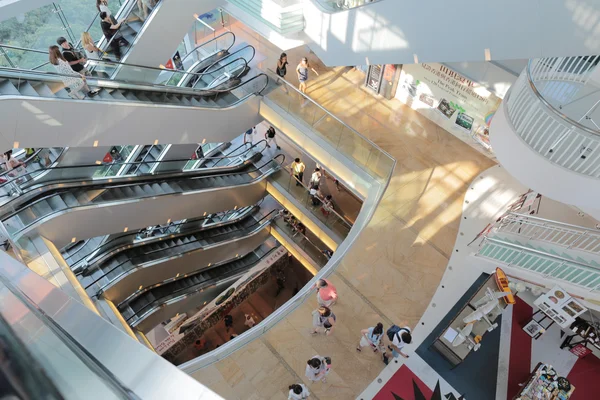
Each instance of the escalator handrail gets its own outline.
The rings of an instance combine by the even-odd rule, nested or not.
[[[159,305],[153,305],[158,301],[164,300],[177,301],[178,296],[173,297],[171,296],[183,290],[187,291],[191,287],[187,287],[172,292],[165,296],[158,298],[156,298],[138,311],[134,311],[134,315],[125,320],[129,323],[133,317],[138,317],[138,321],[146,318],[146,316],[154,312],[156,309],[162,307]],[[142,289],[138,295],[130,299],[127,304],[132,301],[140,295],[148,291],[177,280],[171,280],[169,281],[160,283],[147,288]],[[241,257],[234,259],[227,260],[227,262],[214,265],[214,268],[220,267],[239,260],[253,253],[256,250],[252,250]],[[268,251],[252,264],[256,265],[262,260],[278,248],[277,246]],[[185,279],[197,274],[206,273],[210,269],[204,269],[185,277],[179,279]],[[146,310],[141,316],[139,312],[152,305],[153,306],[150,310]],[[125,302],[121,302],[118,307],[123,307]]]
[[[9,186],[14,179],[18,179],[29,176],[32,180],[34,178],[29,175],[52,171],[63,170],[72,170],[84,168],[100,168],[108,166],[137,166],[150,162],[139,161],[137,162],[128,162],[104,164],[90,164],[66,166],[58,166],[41,169],[24,174],[0,184],[0,189],[6,186]],[[251,150],[259,145],[264,140],[261,140],[250,147],[238,155],[218,157],[206,157],[201,160],[217,160],[222,161],[223,159],[236,158],[248,153]],[[152,161],[152,163],[171,163],[188,162],[194,160],[188,159],[174,159],[172,160]],[[158,172],[151,172],[139,174],[138,176],[146,177],[154,175],[159,175],[160,171]],[[39,188],[39,185],[25,187],[21,190],[34,190]],[[181,173],[192,174],[196,171],[209,168],[201,168],[199,169],[189,170]],[[45,184],[58,183],[54,181],[46,181]],[[8,194],[4,195],[0,193],[0,198],[9,196]],[[111,179],[119,178],[121,177],[114,177]],[[258,153],[262,153],[263,149]],[[221,167],[226,168],[231,166]],[[239,147],[234,150],[235,152]]]
[[[229,235],[233,233],[239,234],[247,232],[246,236],[236,236],[220,242],[214,242],[208,245],[195,248],[177,254],[178,258],[188,253],[195,252],[200,250],[222,245],[226,243],[236,241],[244,237],[250,236],[260,231],[270,224],[270,221],[277,217],[270,215],[280,210],[273,210],[247,227],[242,227],[233,231],[225,232],[210,236],[210,238],[217,238],[224,235]],[[124,276],[137,269],[139,265],[135,260],[140,257],[158,253],[165,251],[165,249],[152,250],[146,253],[138,255],[133,258],[125,260],[112,268],[108,271],[101,273],[103,274],[85,287],[86,291],[98,282],[117,269],[130,262],[133,268],[123,272],[104,285],[96,291],[96,297],[100,296],[104,289],[116,283]],[[197,238],[186,243],[179,244],[169,247],[169,251],[180,247],[199,242]],[[165,258],[173,257],[171,255]],[[267,217],[267,221],[263,222]]]
[[[256,206],[249,206],[249,209],[239,216],[233,219],[212,224],[202,230],[203,226],[200,226],[199,229],[182,232],[181,231],[177,232],[149,237],[145,241],[126,245],[127,248],[138,247],[154,243],[157,241],[161,241],[166,238],[171,239],[175,239],[175,238],[201,232],[206,230],[220,227],[236,223],[247,217],[251,209]],[[218,213],[214,213],[199,218],[191,219],[168,226],[168,228],[181,227],[188,224],[197,224],[199,221],[206,220]],[[93,251],[95,251],[108,244],[114,242],[127,236],[136,236],[142,231],[140,230],[125,235],[114,238],[104,243]],[[92,264],[95,264],[99,261],[95,261],[89,266],[75,275],[82,275],[84,271],[89,271],[97,268]],[[110,250],[111,256],[121,252],[120,248]],[[105,258],[105,256],[94,255],[93,259],[98,258]],[[78,261],[78,262],[87,257],[86,255]],[[230,210],[225,213],[229,213],[235,210]],[[106,250],[103,252],[106,253],[110,251]],[[235,212],[243,209],[242,207]]]
[[[279,157],[283,157],[282,161],[276,166],[255,177],[247,183],[235,185],[236,186],[245,186],[253,184],[279,169],[280,169],[285,159],[285,155],[279,154],[260,166],[251,169],[236,173],[222,174],[195,177],[189,179],[203,179],[244,174],[249,174],[253,172],[260,172],[261,168],[262,168],[273,162]],[[84,204],[65,209],[55,210],[31,222],[12,234],[14,238],[19,237],[20,233],[32,226],[42,219],[46,219],[52,215],[66,212],[66,210],[94,206],[98,204],[90,203],[92,204]],[[132,183],[109,185],[103,186],[106,189],[122,187],[132,185]],[[1,220],[5,221],[24,211],[25,210],[18,210],[7,215]],[[161,194],[148,195],[148,197],[156,198],[169,195],[169,196],[179,194],[177,193],[165,193]],[[31,207],[35,204],[59,193],[55,193],[53,194],[42,198],[28,205],[27,208]],[[124,203],[124,200],[118,200],[117,203]],[[219,187],[219,189],[223,189],[229,186]],[[164,177],[159,178],[164,180]]]
[[[214,79],[213,74],[218,71],[227,67],[239,61],[243,61],[244,68],[236,76],[232,76],[231,79],[236,79],[242,75],[248,68],[248,62],[244,58],[240,57],[229,62],[210,72],[196,73],[199,75],[205,75],[209,76]],[[198,82],[202,82],[199,78],[194,84],[193,88],[197,90],[205,90],[209,91],[213,89],[197,88],[196,86]],[[189,74],[186,72],[183,74]],[[181,85],[177,87],[182,87]]]
[[[212,67],[216,65],[221,63],[224,60],[230,57],[232,57],[248,48],[252,49],[252,56],[248,59],[247,60],[243,57],[238,57],[238,59],[241,58],[245,60],[247,65],[252,61],[255,56],[256,52],[255,48],[251,45],[249,44],[229,54],[220,59],[215,61],[215,62],[204,69],[204,72],[208,74],[209,73],[214,73],[212,72],[217,71],[221,68],[214,69],[216,70],[211,70]]]
[[[225,50],[227,53],[231,47],[235,44],[236,38],[235,34],[231,31],[225,31],[225,32],[197,46],[192,50],[185,55],[181,60],[182,64],[183,64],[190,55],[195,53],[197,49],[198,49],[224,36],[229,34],[233,35],[233,40],[231,45],[226,49],[220,49],[219,51]],[[201,61],[203,60],[198,60]]]
[[[48,148],[38,148],[34,153],[23,160],[21,161],[26,164],[30,162],[36,157],[42,152],[42,151],[50,149]],[[2,177],[6,175],[12,171],[6,171],[6,170],[0,173],[0,177]],[[60,157],[64,152],[65,148],[62,148],[56,159],[60,158]],[[48,170],[46,169],[48,168],[44,168],[31,172],[40,172]],[[6,182],[1,184],[0,183],[0,188],[6,184],[8,183]],[[1,163],[5,165],[5,162]],[[1,198],[4,195],[0,195]]]
[[[86,77],[88,84],[97,87],[111,89],[126,89],[187,95],[205,97],[222,93],[228,93],[247,84],[253,80],[263,76],[266,81],[264,87],[257,91],[252,92],[240,99],[225,107],[211,107],[206,105],[200,106],[185,106],[190,108],[211,109],[221,110],[236,105],[252,95],[260,95],[267,86],[268,82],[268,77],[264,72],[233,87],[226,89],[210,89],[206,90],[183,87],[171,86],[141,82],[137,82],[125,81],[95,77]],[[9,79],[41,81],[46,82],[50,81],[61,83],[63,77],[73,78],[80,75],[72,75],[62,74],[52,71],[40,71],[24,70],[16,68],[0,67],[0,77],[8,77]],[[94,102],[120,102],[125,100],[111,100],[101,99]],[[0,97],[7,97],[16,96],[11,94],[3,95],[0,92]],[[64,101],[81,101],[83,100],[67,99],[65,97]],[[18,97],[28,97],[30,96],[19,94]],[[42,96],[37,96],[34,98],[49,98]],[[131,99],[127,102],[134,102]],[[56,97],[50,97],[52,100]],[[174,106],[170,102],[169,105]]]

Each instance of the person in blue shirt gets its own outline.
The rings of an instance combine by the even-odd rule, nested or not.
[[[382,341],[384,333],[383,325],[380,321],[376,326],[361,330],[361,338],[359,344],[356,349],[357,351],[361,352],[363,347],[370,346],[374,352],[380,351],[383,357],[386,358],[385,348]]]

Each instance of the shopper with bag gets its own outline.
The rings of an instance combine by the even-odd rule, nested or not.
[[[305,374],[309,381],[314,382],[326,382],[326,377],[329,373],[331,368],[331,358],[327,357],[323,357],[319,355],[314,355],[311,359],[307,361],[307,365],[305,370]]]
[[[400,328],[396,325],[392,325],[386,332],[388,338],[391,342],[391,345],[387,347],[392,351],[393,356],[396,358],[401,355],[405,358],[410,358],[406,353],[402,352],[402,348],[407,344],[410,344],[412,341],[411,331],[409,327]]]
[[[381,352],[384,361],[387,365],[387,357],[385,349],[382,342],[383,336],[384,334],[383,325],[380,321],[376,326],[361,330],[361,337],[358,345],[356,349],[357,351],[361,352],[363,347],[369,346],[375,352]]]

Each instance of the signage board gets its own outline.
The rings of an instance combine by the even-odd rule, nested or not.
[[[563,328],[567,328],[574,322],[576,317],[587,311],[587,309],[576,300],[569,295],[565,290],[558,286],[556,286],[547,292],[534,301],[534,304],[543,312],[560,326]]]

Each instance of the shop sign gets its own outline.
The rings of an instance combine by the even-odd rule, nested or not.
[[[174,331],[156,346],[155,349],[156,353],[159,355],[163,354],[165,352],[181,339],[184,335],[179,333],[179,331]]]
[[[170,70],[174,69],[173,59],[169,59],[166,64],[165,67],[167,69],[172,69]]]
[[[433,63],[403,65],[396,96],[399,100],[422,113],[441,127],[451,132],[461,133],[475,140],[486,149],[490,149],[488,137],[489,126],[494,115],[501,102],[499,98],[477,83],[472,81],[442,64]]]
[[[592,352],[593,351],[589,349],[581,343],[576,345],[570,349],[570,352],[574,354],[580,358],[583,358]]]

